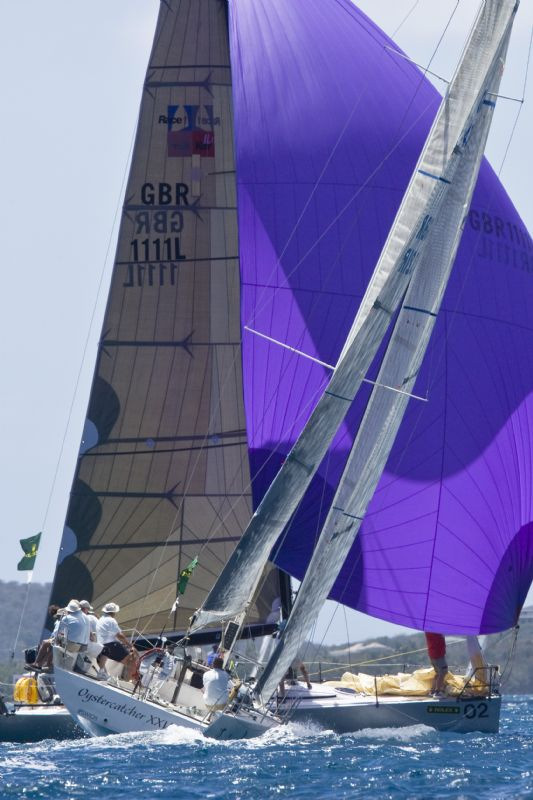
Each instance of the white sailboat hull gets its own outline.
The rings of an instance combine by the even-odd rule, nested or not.
[[[238,715],[216,712],[209,722],[203,718],[190,716],[180,712],[177,708],[163,705],[133,696],[124,690],[60,668],[55,667],[56,684],[65,705],[76,722],[91,736],[101,736],[120,733],[163,730],[173,725],[191,729],[211,738],[230,739],[255,738],[278,723],[256,712],[241,711]]]
[[[293,721],[316,724],[325,729],[330,729],[338,733],[346,733],[369,728],[403,727],[421,724],[443,731],[497,733],[499,729],[501,698],[498,694],[488,698],[449,698],[385,696],[372,697],[334,689],[328,691],[326,687],[317,685],[310,691],[302,684],[288,690],[284,703],[295,704],[290,716]]]
[[[498,733],[501,702],[501,697],[457,699],[453,698],[411,697],[391,696],[374,698],[316,685],[310,691],[302,685],[291,687],[280,705],[280,710],[288,710],[284,718],[290,721],[312,724],[339,733],[346,733],[369,728],[392,728],[423,724],[441,731]],[[76,723],[93,737],[120,733],[163,730],[173,725],[196,731],[210,738],[229,740],[257,737],[281,723],[254,710],[241,709],[238,713],[217,713],[208,721],[200,715],[192,716],[181,712],[176,708],[136,697],[120,688],[56,667],[56,683],[65,704]]]

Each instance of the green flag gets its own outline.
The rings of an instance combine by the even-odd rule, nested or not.
[[[41,537],[41,533],[36,534],[36,535],[20,540],[20,543],[25,555],[18,564],[17,569],[20,571],[28,571],[33,570]]]
[[[198,563],[198,557],[195,557],[180,573],[178,587],[178,594],[184,594],[186,588],[189,580],[192,574]]]

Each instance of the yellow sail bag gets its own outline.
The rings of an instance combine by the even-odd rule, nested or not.
[[[29,676],[23,676],[17,680],[14,689],[14,701],[18,703],[30,704],[36,704],[40,702],[36,678]]]

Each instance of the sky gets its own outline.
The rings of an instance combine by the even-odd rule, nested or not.
[[[155,0],[95,0],[90,2],[27,0],[0,5],[0,63],[3,80],[2,127],[2,189],[0,193],[0,228],[3,252],[0,300],[0,480],[2,507],[1,580],[18,580],[19,539],[44,530],[33,581],[52,580],[86,408],[114,254],[117,216],[159,3]],[[415,62],[427,66],[451,14],[455,12],[430,68],[439,75],[450,79],[479,0],[361,0],[356,4],[391,36],[414,8],[393,38]],[[533,199],[530,188],[533,123],[533,80],[530,75],[524,106],[500,177],[529,230],[533,232]],[[400,632],[398,626],[337,609],[332,625],[328,623],[335,608],[328,602],[314,636],[327,642],[361,639]],[[522,0],[500,93],[521,98],[533,16],[533,0]],[[519,106],[515,102],[500,101],[487,150],[490,161],[499,172]],[[435,81],[441,92],[445,84]]]

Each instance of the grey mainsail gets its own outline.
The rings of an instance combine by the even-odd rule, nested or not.
[[[471,112],[454,148],[458,165],[438,217],[431,220],[427,248],[409,285],[372,393],[338,488],[288,622],[268,663],[257,684],[257,691],[265,700],[270,697],[300,649],[349,552],[386,463],[429,341],[453,263],[477,178],[489,130],[516,8],[514,2],[489,2],[484,5],[473,29],[458,75],[449,92],[461,92],[471,105]],[[397,387],[400,392],[385,387]],[[464,73],[466,80],[459,78]]]
[[[216,579],[251,517],[252,504],[241,374],[240,292],[231,75],[226,10],[218,0],[172,0],[162,3],[144,87],[112,278],[83,438],[69,504],[51,600],[63,606],[71,597],[88,598],[98,607],[112,599],[120,605],[120,625],[154,634],[162,629],[182,631]],[[250,616],[250,623],[266,620],[279,590],[273,577],[267,579]],[[199,560],[175,614],[169,618],[181,571],[199,554]]]
[[[241,615],[246,611],[271,550],[297,507],[358,390],[397,309],[425,253],[431,221],[437,217],[460,161],[459,153],[454,153],[457,143],[466,130],[475,98],[479,95],[479,83],[471,79],[472,51],[467,48],[439,110],[360,307],[340,358],[325,392],[320,398],[305,427],[251,520],[241,540],[193,621],[191,631],[212,623]],[[483,40],[491,41],[501,29],[504,3],[485,4],[478,17],[470,43],[477,48],[476,58],[480,69],[488,69],[493,56]]]

